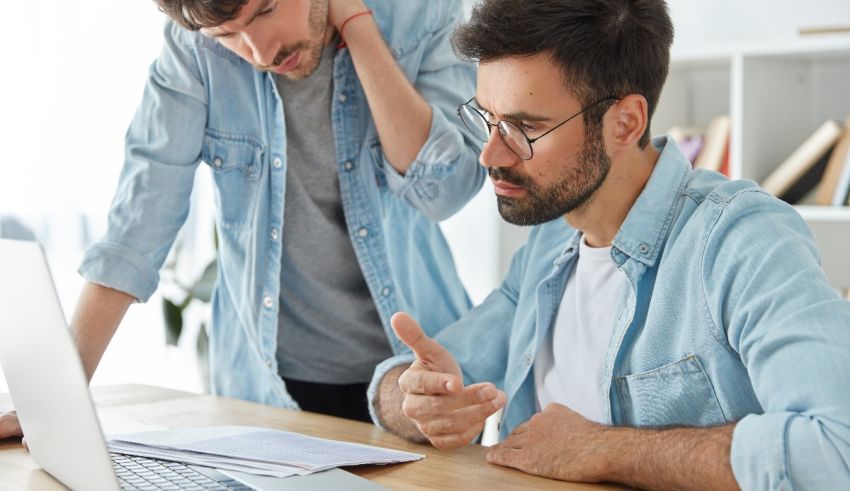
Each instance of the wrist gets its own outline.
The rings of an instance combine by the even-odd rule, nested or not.
[[[629,472],[629,459],[635,456],[636,449],[632,448],[627,442],[631,442],[628,428],[605,427],[598,435],[599,440],[596,444],[598,455],[596,468],[592,470],[596,481],[612,481],[616,482]]]
[[[365,10],[362,10],[347,17],[341,22],[337,28],[340,40],[340,47],[343,47],[347,44],[345,40],[354,34],[355,36],[359,26],[364,25],[372,18],[373,12],[370,8]]]
[[[330,0],[328,8],[328,21],[338,30],[346,20],[352,16],[369,9],[369,7],[364,4],[362,0]]]

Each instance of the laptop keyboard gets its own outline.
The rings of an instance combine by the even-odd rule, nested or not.
[[[215,480],[182,463],[121,454],[111,453],[112,461],[122,490],[138,490],[145,491],[160,490],[231,491],[249,491],[253,489],[233,479]]]

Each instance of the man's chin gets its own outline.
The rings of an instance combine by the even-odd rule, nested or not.
[[[306,79],[318,69],[321,61],[322,51],[320,50],[314,53],[310,59],[303,59],[294,69],[280,75],[291,81],[300,81]]]
[[[517,200],[501,196],[497,196],[497,208],[502,219],[511,224],[519,226],[527,226],[538,225],[533,221],[534,215],[533,211],[525,209]]]
[[[561,209],[551,208],[544,209],[538,201],[537,206],[525,204],[516,199],[501,196],[497,196],[497,205],[499,213],[502,219],[511,224],[519,226],[531,226],[540,225],[563,217],[569,210],[565,211]]]

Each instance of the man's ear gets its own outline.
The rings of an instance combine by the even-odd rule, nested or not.
[[[644,96],[637,94],[629,94],[621,99],[612,106],[606,116],[607,120],[607,125],[611,130],[611,138],[618,146],[629,147],[637,144],[643,135],[647,128],[648,120],[648,103]]]

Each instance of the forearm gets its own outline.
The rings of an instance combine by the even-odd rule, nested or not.
[[[404,174],[415,159],[426,142],[430,131],[432,115],[430,106],[407,79],[397,64],[385,42],[376,24],[371,16],[362,16],[351,20],[344,28],[344,39],[351,54],[358,77],[363,88],[373,117],[385,157],[398,172]]]
[[[375,408],[380,422],[385,428],[402,437],[415,442],[426,443],[427,440],[412,421],[403,414],[402,407],[404,396],[397,381],[402,374],[410,365],[400,365],[388,371],[380,382]]]
[[[628,428],[612,428],[604,433],[602,448],[606,455],[606,470],[603,479],[622,483],[644,489],[695,490],[739,490],[731,468],[730,455],[734,424],[724,426],[709,428],[683,428],[656,430]]]
[[[87,379],[91,379],[102,356],[129,306],[134,301],[133,297],[123,292],[92,283],[86,283],[78,302],[71,323],[71,329],[76,346],[81,356]]]

